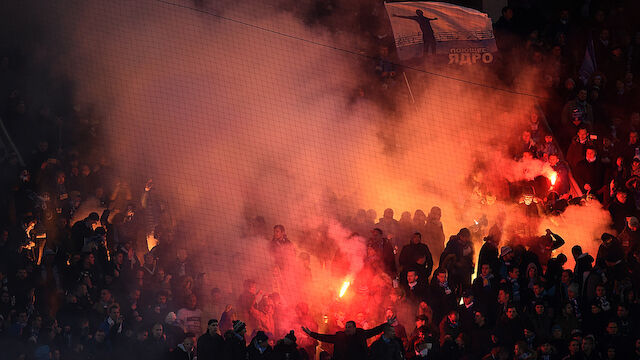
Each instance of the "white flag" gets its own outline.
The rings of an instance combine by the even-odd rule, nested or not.
[[[475,62],[480,61],[488,62],[487,58],[493,59],[491,53],[497,51],[491,20],[487,14],[473,9],[441,2],[394,2],[385,4],[394,34],[397,52],[401,60],[434,55],[450,55],[450,60],[455,57]]]

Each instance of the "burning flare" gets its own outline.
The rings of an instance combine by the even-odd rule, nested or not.
[[[553,171],[548,175],[548,179],[549,179],[552,186],[555,185],[557,178],[557,172]]]
[[[346,292],[350,285],[350,281],[344,281],[341,288],[339,293],[339,297],[342,298]]]

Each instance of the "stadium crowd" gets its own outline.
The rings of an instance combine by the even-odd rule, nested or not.
[[[185,250],[162,245],[175,231],[168,204],[156,195],[151,179],[139,188],[113,174],[110,159],[93,151],[99,142],[99,123],[89,109],[70,108],[60,117],[46,105],[28,103],[35,86],[26,86],[28,55],[8,52],[0,63],[4,99],[2,120],[10,136],[26,156],[7,151],[2,160],[0,210],[0,358],[33,359],[313,359],[640,359],[640,326],[632,320],[640,315],[640,221],[640,131],[639,94],[635,80],[640,74],[640,28],[633,22],[634,6],[621,1],[564,2],[542,9],[525,0],[505,9],[494,26],[503,61],[526,63],[540,73],[540,85],[550,96],[540,104],[547,124],[533,112],[510,155],[518,159],[537,158],[549,163],[558,174],[557,185],[518,184],[508,197],[520,202],[529,219],[555,215],[590,198],[601,202],[611,215],[614,233],[603,233],[598,254],[587,254],[578,246],[565,250],[562,234],[509,236],[500,222],[461,229],[447,240],[442,228],[440,208],[403,214],[397,221],[389,208],[379,220],[374,211],[361,211],[342,225],[368,239],[363,269],[386,279],[387,296],[376,313],[327,314],[325,318],[315,318],[304,301],[290,309],[281,309],[278,293],[263,294],[252,279],[244,280],[244,291],[232,305],[220,302],[220,288],[207,289]],[[392,51],[384,47],[375,68],[384,87],[396,76]],[[280,224],[273,228],[272,250],[276,254],[294,247]],[[102,210],[77,219],[82,204],[90,198]],[[284,328],[277,318],[282,312],[295,313],[294,328]],[[595,63],[590,72],[582,62],[591,38]],[[146,252],[149,233],[159,246]],[[473,241],[484,241],[480,252],[475,254]],[[576,261],[573,270],[565,266],[569,255]],[[486,198],[485,185],[478,183],[475,188]]]

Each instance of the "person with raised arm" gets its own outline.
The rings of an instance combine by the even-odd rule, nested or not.
[[[382,324],[371,329],[365,330],[361,328],[357,328],[355,321],[350,321],[346,322],[344,331],[339,331],[334,334],[320,334],[312,331],[305,327],[302,327],[302,330],[311,337],[317,340],[328,343],[334,344],[334,349],[333,360],[363,360],[367,358],[367,339],[382,333],[385,327],[394,323],[396,318],[392,317]]]

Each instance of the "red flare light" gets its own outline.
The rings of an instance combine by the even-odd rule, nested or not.
[[[342,286],[339,293],[339,297],[342,298],[346,292],[350,285],[350,281],[345,281],[342,285]]]
[[[555,185],[557,178],[557,172],[554,171],[553,173],[552,171],[548,177],[548,179],[549,179],[552,186]]]

